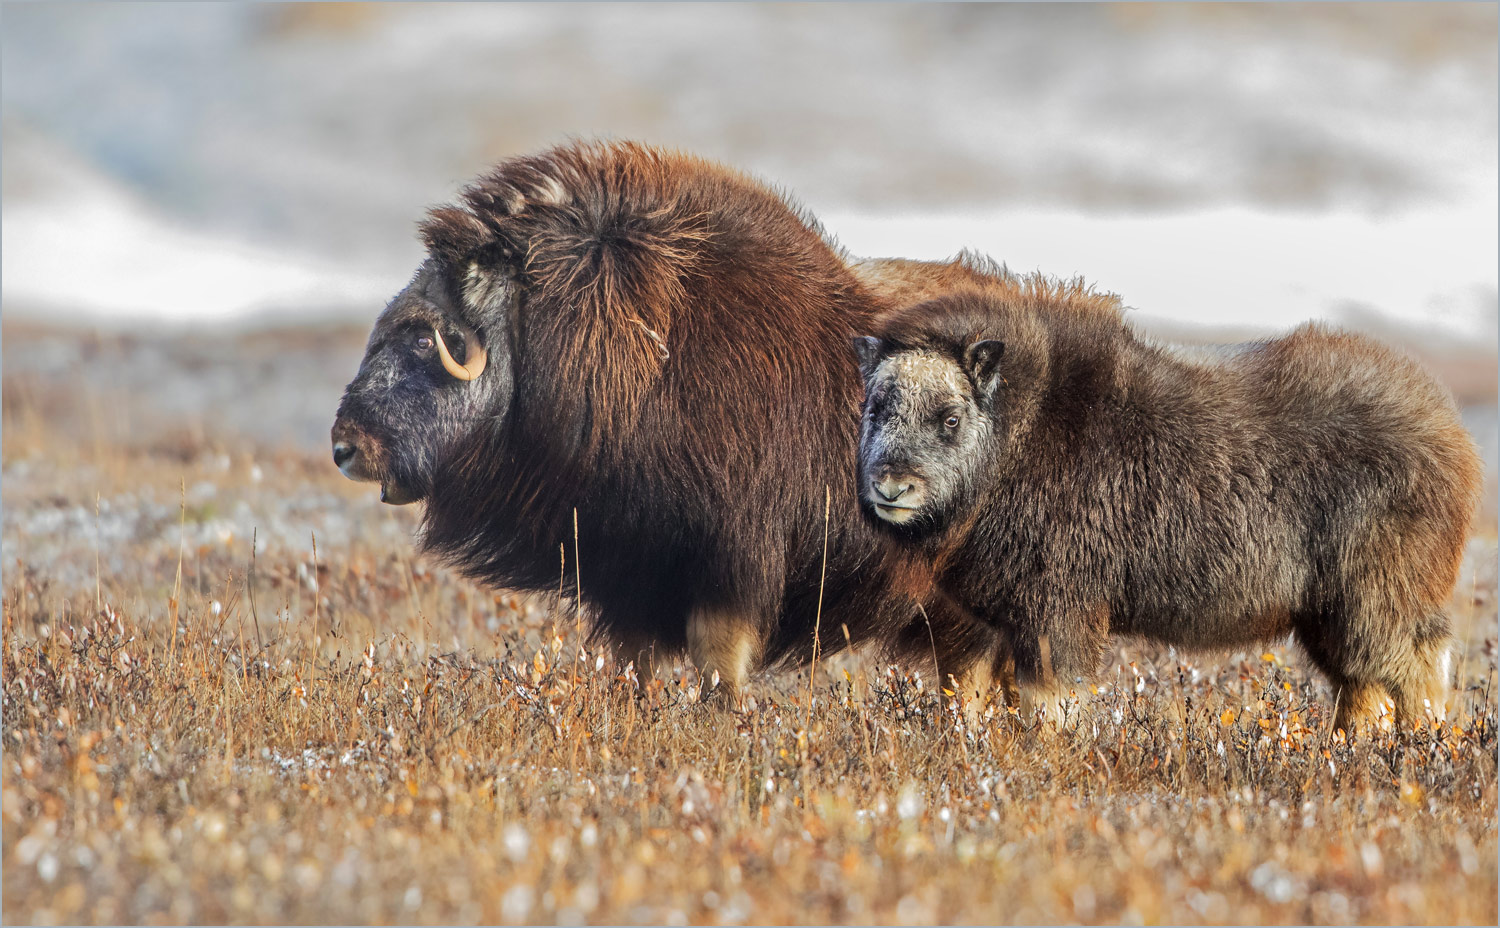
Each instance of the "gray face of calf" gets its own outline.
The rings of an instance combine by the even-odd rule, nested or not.
[[[962,362],[933,349],[888,350],[877,338],[863,336],[854,341],[865,385],[858,458],[858,482],[862,510],[900,535],[917,536],[943,528],[992,452],[993,427],[989,407],[1003,345],[1000,341],[983,341],[970,345]]]
[[[459,285],[431,260],[421,267],[410,285],[393,299],[376,323],[358,373],[345,390],[332,431],[334,464],[350,479],[380,483],[384,503],[405,504],[426,498],[432,490],[436,472],[480,423],[502,424],[512,393],[509,339],[502,325],[481,333],[470,327],[458,311]],[[498,301],[513,299],[509,291],[491,294]]]

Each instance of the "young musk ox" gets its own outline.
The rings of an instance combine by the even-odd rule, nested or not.
[[[1337,690],[1336,726],[1345,728],[1384,717],[1391,700],[1401,725],[1444,710],[1449,654],[1448,602],[1477,498],[1481,463],[1447,392],[1416,364],[1368,338],[1309,324],[1277,338],[1192,354],[1153,345],[1134,335],[1117,310],[1078,285],[1031,280],[1023,292],[968,290],[888,314],[854,342],[866,390],[859,450],[859,499],[871,523],[930,560],[940,590],[1000,631],[1014,656],[1023,714],[1063,721],[1074,677],[1095,671],[1111,632],[1192,648],[1243,646],[1292,634]]]
[[[1004,662],[994,633],[941,602],[927,602],[931,581],[908,558],[887,550],[853,503],[860,382],[847,340],[895,304],[881,297],[883,273],[900,294],[937,292],[954,280],[1009,279],[1003,271],[975,263],[866,262],[853,271],[816,224],[766,187],[732,170],[689,156],[624,143],[573,145],[505,162],[462,192],[462,205],[433,210],[421,228],[429,257],[376,322],[360,370],[345,392],[332,433],[334,461],[349,478],[379,482],[387,503],[426,502],[420,545],[476,581],[516,590],[557,590],[560,546],[567,548],[566,582],[589,608],[596,634],[648,669],[649,653],[686,649],[706,677],[737,693],[753,668],[810,655],[817,622],[825,651],[868,640],[893,643],[913,658],[937,657],[939,674],[953,674],[977,693]]]

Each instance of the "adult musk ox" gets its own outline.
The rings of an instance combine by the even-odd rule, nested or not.
[[[706,676],[737,692],[752,669],[810,653],[819,615],[824,649],[875,638],[938,657],[941,672],[985,683],[994,657],[995,634],[939,603],[923,606],[929,580],[884,546],[853,503],[860,382],[847,340],[890,306],[880,295],[882,273],[900,293],[931,290],[987,274],[974,264],[864,263],[854,272],[814,223],[772,191],[732,170],[692,157],[625,143],[573,145],[503,163],[463,191],[461,205],[434,209],[421,227],[429,257],[376,322],[359,372],[345,393],[332,434],[336,464],[351,478],[379,482],[386,503],[426,502],[421,545],[478,582],[514,589],[557,590],[560,544],[567,547],[569,588],[576,573],[597,634],[636,659],[646,650],[687,650]]]
[[[1148,344],[1082,287],[1032,280],[1024,293],[960,292],[887,315],[854,343],[866,385],[859,453],[859,498],[870,522],[930,559],[942,591],[1000,631],[1014,655],[1023,713],[1042,711],[1058,722],[1074,677],[1094,671],[1111,631],[1189,647],[1239,646],[1292,634],[1337,689],[1336,725],[1348,729],[1394,707],[1398,723],[1443,711],[1450,629],[1444,608],[1454,585],[1479,486],[1480,461],[1447,393],[1413,363],[1368,338],[1307,324],[1285,336],[1194,355]]]

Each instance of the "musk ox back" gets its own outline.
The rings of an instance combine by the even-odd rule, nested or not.
[[[856,511],[852,467],[858,427],[859,377],[843,345],[889,304],[855,275],[815,225],[769,189],[733,171],[702,160],[631,144],[578,144],[503,163],[464,191],[461,205],[434,210],[422,227],[429,258],[376,324],[359,373],[346,392],[333,433],[335,459],[349,477],[379,481],[387,502],[424,501],[423,548],[480,582],[516,589],[557,590],[560,545],[576,560],[580,589],[600,635],[629,652],[686,647],[703,671],[736,689],[754,666],[808,653],[821,600],[824,647],[870,639],[905,642],[939,658],[941,672],[984,676],[996,644],[993,633],[934,601],[918,616],[931,583],[906,557],[887,551]],[[988,272],[970,262],[930,267],[943,278]],[[902,280],[920,279],[921,265],[903,266]],[[832,499],[824,573],[825,501]]]
[[[1368,338],[1307,324],[1286,336],[1193,355],[1143,342],[1109,307],[1067,311],[1089,296],[1082,290],[1035,280],[1026,294],[1001,296],[980,291],[951,295],[889,315],[855,343],[867,387],[859,457],[861,503],[871,523],[931,560],[941,589],[999,630],[1014,654],[1024,710],[1059,718],[1074,676],[1094,671],[1111,631],[1189,647],[1239,646],[1292,633],[1337,690],[1336,725],[1349,729],[1394,705],[1397,720],[1407,723],[1443,709],[1449,648],[1448,602],[1476,501],[1481,464],[1447,393],[1415,364]]]

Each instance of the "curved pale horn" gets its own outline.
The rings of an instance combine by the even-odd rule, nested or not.
[[[456,378],[463,381],[473,381],[482,374],[487,364],[487,352],[479,342],[474,332],[461,324],[457,327],[464,336],[467,352],[468,363],[464,365],[458,364],[450,352],[438,328],[433,329],[437,348],[443,365],[446,371]]]

